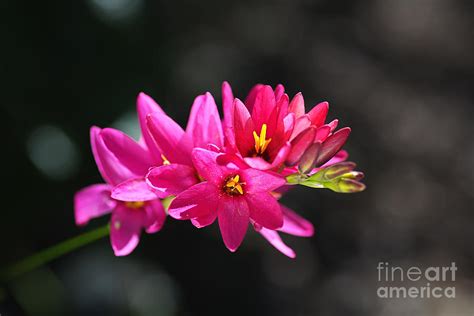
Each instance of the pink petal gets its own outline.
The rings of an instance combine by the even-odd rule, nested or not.
[[[168,116],[159,112],[155,112],[147,116],[147,125],[153,138],[163,155],[172,163],[177,163],[191,165],[190,155],[192,148],[192,141],[179,125]]]
[[[243,105],[241,101],[237,99],[235,99],[233,107],[234,119],[233,125],[234,139],[239,151],[244,155],[245,155],[254,148],[254,139],[252,133],[254,130],[254,125],[249,112],[247,108]]]
[[[313,127],[309,127],[294,138],[291,142],[291,150],[286,159],[286,163],[288,166],[292,166],[298,163],[308,147],[312,144],[315,138],[316,133],[316,129]]]
[[[328,102],[322,102],[318,104],[309,112],[308,111],[308,115],[312,123],[312,125],[314,125],[317,127],[323,126],[328,112],[329,106]]]
[[[330,126],[331,130],[332,133],[336,128],[338,125],[338,121],[339,123],[338,119],[334,119],[334,120],[327,124]]]
[[[239,171],[241,178],[245,184],[245,194],[251,194],[263,192],[267,192],[272,191],[286,184],[286,179],[276,173],[263,171],[249,168],[244,170]]]
[[[283,218],[282,211],[280,205],[277,201],[271,194],[266,192],[254,194],[245,194],[245,198],[247,202],[250,213],[250,218],[260,225],[269,229],[277,229],[283,226]]]
[[[148,201],[157,199],[157,195],[153,191],[146,182],[144,177],[140,178],[130,179],[119,184],[113,188],[111,197],[116,200],[133,202],[140,201]]]
[[[110,213],[111,210],[115,208],[116,202],[110,198],[110,193],[111,187],[106,184],[95,184],[84,188],[77,192],[74,197],[74,203],[75,221],[77,225],[84,225],[88,223],[90,219],[98,217]]]
[[[194,168],[186,165],[174,164],[165,165],[151,169],[146,177],[148,185],[154,189],[157,196],[164,198],[171,195],[176,195],[192,186],[198,182]]]
[[[201,182],[180,193],[171,203],[168,210],[168,214],[175,219],[187,220],[188,219],[206,217],[212,213],[217,213],[218,192],[215,186],[207,182]]]
[[[220,185],[224,179],[222,178],[229,174],[225,166],[221,166],[217,164],[216,159],[220,154],[208,150],[197,148],[195,148],[192,153],[192,159],[195,167],[199,175],[206,180],[211,183]]]
[[[286,142],[280,149],[277,153],[277,155],[275,156],[269,169],[275,169],[280,167],[284,162],[287,158],[290,152],[291,148],[291,144],[288,142]]]
[[[296,137],[298,135],[304,130],[311,126],[311,121],[308,115],[303,115],[296,119],[292,133],[290,139],[290,141]]]
[[[327,138],[331,132],[331,129],[329,125],[323,125],[317,129],[316,134],[314,141],[316,142],[319,141],[324,142]]]
[[[217,212],[214,212],[210,213],[205,216],[197,217],[193,219],[191,219],[192,224],[196,227],[198,228],[202,228],[212,224],[216,220],[217,216]]]
[[[275,89],[274,91],[275,99],[278,102],[283,95],[285,90],[283,85],[279,84],[278,84]]]
[[[316,165],[322,165],[334,156],[342,147],[345,143],[351,131],[352,130],[348,127],[339,130],[327,138],[323,144],[320,150]]]
[[[121,206],[116,208],[112,214],[110,226],[110,238],[113,250],[116,256],[125,256],[131,253],[135,249],[139,242],[142,226],[143,228],[143,212],[136,209],[129,209],[123,206]]]
[[[106,146],[102,138],[101,134],[100,129],[92,127],[91,130],[91,142],[94,155],[97,164],[100,171],[105,181],[110,184],[115,185],[120,183],[130,178],[135,178],[143,175],[133,173],[120,162],[112,153]]]
[[[145,212],[145,218],[144,225],[147,233],[149,234],[158,232],[163,226],[166,219],[166,213],[162,203],[159,199],[157,199],[147,202],[143,209]]]
[[[257,131],[260,131],[261,127],[264,123],[268,123],[268,120],[276,104],[275,96],[271,87],[266,84],[259,92],[256,97],[255,103],[252,110],[252,119],[254,123],[254,127],[255,127]]]
[[[210,93],[207,93],[196,97],[192,107],[186,130],[186,133],[191,136],[195,147],[206,148],[208,144],[213,144],[219,147],[223,147],[223,136],[222,125],[214,98]]]
[[[164,115],[164,112],[158,104],[149,96],[142,92],[137,96],[137,110],[142,136],[145,142],[147,147],[150,151],[153,157],[156,164],[161,164],[162,162],[161,153],[158,148],[156,144],[152,138],[149,132],[146,122],[146,118],[148,114],[155,112],[160,112]]]
[[[288,113],[284,118],[283,125],[284,123],[284,129],[285,139],[289,139],[291,134],[292,134],[295,124],[295,115],[292,113]]]
[[[233,106],[234,98],[232,90],[230,85],[228,82],[224,81],[222,85],[222,98],[224,117],[225,127],[230,127],[233,123]]]
[[[307,221],[307,220],[300,216],[290,209],[282,205],[281,206],[281,210],[282,208],[284,222],[282,227],[278,230],[282,232],[296,236],[303,237],[309,237],[313,236],[314,232],[314,228],[311,222]]]
[[[296,256],[294,250],[287,246],[281,239],[279,235],[276,231],[267,229],[266,228],[262,228],[259,232],[269,243],[282,253],[287,256],[291,258],[295,258]]]
[[[345,161],[349,156],[348,152],[344,150],[340,150],[337,154],[333,156],[330,160],[323,164],[320,168],[326,167],[337,163]]]
[[[246,233],[249,221],[249,210],[246,201],[242,198],[224,197],[219,200],[218,209],[218,220],[221,233],[224,243],[231,252],[235,252],[242,242]]]
[[[272,164],[260,157],[245,157],[244,160],[246,164],[252,168],[262,170],[268,170],[272,168]]]
[[[305,114],[305,108],[303,95],[299,91],[290,102],[288,111],[294,113],[296,118],[297,118]]]
[[[106,146],[125,167],[135,174],[142,175],[144,176],[148,171],[149,167],[153,165],[149,152],[128,136],[120,131],[110,128],[106,128],[101,131],[101,136]]]
[[[252,111],[257,95],[263,87],[265,85],[259,84],[258,84],[253,87],[252,88],[249,93],[245,100],[245,105],[249,111]]]

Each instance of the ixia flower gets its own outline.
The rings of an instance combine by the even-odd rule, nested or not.
[[[193,220],[201,227],[212,224],[217,217],[225,246],[231,251],[235,251],[241,243],[245,235],[249,222],[254,223],[260,227],[270,230],[280,229],[283,225],[283,215],[280,205],[270,192],[280,187],[286,183],[285,179],[277,174],[250,168],[242,169],[232,164],[220,165],[217,161],[219,153],[203,149],[193,149],[192,158],[199,175],[204,181],[193,186],[179,194],[171,203],[169,209],[169,215],[176,219]]]
[[[121,200],[117,198],[113,198],[111,193],[114,187],[125,182],[129,183],[130,179],[139,179],[143,177],[153,163],[149,151],[121,132],[113,129],[101,129],[97,127],[92,127],[90,133],[92,150],[98,169],[107,184],[96,184],[86,187],[75,194],[75,214],[76,224],[81,225],[87,224],[89,220],[112,212],[110,224],[110,237],[113,250],[117,256],[128,255],[138,245],[142,228],[148,233],[154,233],[160,230],[164,223],[166,216],[162,203],[156,195],[149,195],[146,200]],[[109,148],[103,139],[107,139],[109,143],[115,145]]]
[[[317,164],[322,165],[335,156],[339,156],[332,163],[344,160],[347,156],[346,152],[340,151],[350,133],[350,128],[344,128],[334,133],[338,123],[337,119],[325,125],[325,121],[328,111],[328,102],[323,102],[314,107],[310,112],[305,113],[304,100],[300,92],[289,102],[288,95],[284,93],[284,86],[278,85],[274,91],[270,86],[260,84],[253,87],[244,103],[236,98],[231,105],[233,95],[230,86],[224,82],[223,89],[223,100],[225,133],[229,151],[239,154],[249,166],[264,170],[277,170],[283,167],[291,167],[297,164],[303,155],[313,143],[321,143],[321,148]]]
[[[146,120],[149,132],[154,144],[161,153],[162,158],[164,162],[162,166],[151,169],[147,176],[148,183],[159,197],[164,198],[172,195],[176,195],[196,184],[200,182],[200,180],[192,162],[191,155],[193,148],[209,148],[209,146],[217,149],[223,147],[224,139],[220,117],[214,99],[210,93],[206,93],[197,97],[192,106],[190,115],[187,126],[185,131],[173,120],[163,112],[155,112],[147,116]]]

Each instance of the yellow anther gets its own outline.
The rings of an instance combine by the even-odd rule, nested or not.
[[[143,207],[145,204],[145,202],[143,201],[127,201],[126,203],[125,201],[125,206],[129,208],[136,209]]]
[[[263,154],[267,148],[272,139],[270,138],[267,140],[266,138],[267,126],[266,124],[262,124],[261,128],[260,135],[257,135],[256,131],[253,131],[253,135],[255,143],[255,150],[257,155],[259,154]]]
[[[163,165],[170,165],[170,161],[168,160],[164,154],[161,154],[161,157],[163,161]]]
[[[224,188],[225,192],[231,195],[236,195],[237,193],[241,195],[245,192],[243,192],[243,187],[241,186],[245,183],[238,182],[240,181],[240,179],[239,175],[236,175],[236,176],[228,178],[228,179],[225,184]]]

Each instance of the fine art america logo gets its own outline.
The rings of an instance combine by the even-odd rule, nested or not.
[[[455,282],[457,269],[455,261],[449,266],[421,268],[415,266],[404,268],[397,266],[392,266],[387,262],[379,262],[377,267],[378,277],[378,282],[382,284],[377,288],[377,295],[381,298],[429,298],[455,298],[455,287],[450,285]]]

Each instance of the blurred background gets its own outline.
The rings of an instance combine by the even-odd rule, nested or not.
[[[1,110],[3,135],[2,204],[0,215],[1,266],[108,222],[106,217],[94,221],[84,229],[74,226],[72,195],[81,187],[101,181],[90,151],[88,134],[90,125],[112,126],[138,136],[134,99],[141,90],[150,95],[184,127],[194,96],[210,90],[220,105],[220,86],[223,80],[231,82],[235,95],[243,99],[254,83],[284,84],[290,96],[302,91],[308,108],[321,101],[330,101],[330,119],[338,117],[342,125],[354,128],[346,147],[351,157],[366,174],[367,191],[350,196],[300,187],[289,193],[282,202],[305,216],[317,227],[313,238],[283,237],[298,252],[295,261],[280,254],[252,231],[236,254],[228,252],[221,241],[216,224],[199,231],[189,223],[169,220],[160,234],[144,235],[138,249],[126,258],[114,258],[107,237],[25,275],[0,290],[0,312],[1,316],[29,315],[364,315],[474,315],[474,262],[473,161],[474,10],[472,1],[417,0],[341,1],[279,0],[270,4],[266,1],[151,1],[141,0],[1,1]],[[457,262],[456,299],[378,299],[377,262],[406,267],[446,266]]]

